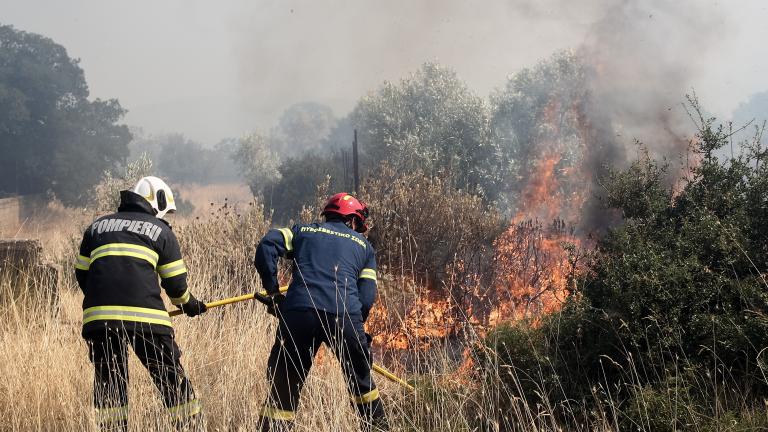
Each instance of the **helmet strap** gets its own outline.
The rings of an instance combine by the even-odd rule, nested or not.
[[[358,222],[356,218],[352,216],[346,217],[333,213],[325,213],[324,216],[326,222],[340,222],[344,223],[348,227],[356,231],[357,224]]]

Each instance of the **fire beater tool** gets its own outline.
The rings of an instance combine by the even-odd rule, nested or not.
[[[373,363],[372,368],[374,371],[393,382],[397,383],[410,390],[415,392],[415,388],[406,381],[392,373],[392,372],[380,365]],[[240,302],[254,299],[258,299],[255,293],[248,294],[224,299],[208,303],[206,303],[206,308],[209,309]],[[177,316],[184,313],[180,310],[169,311],[169,316]],[[257,294],[265,299],[268,295],[266,291],[262,291]],[[287,286],[280,287],[280,292],[284,293],[288,290]]]

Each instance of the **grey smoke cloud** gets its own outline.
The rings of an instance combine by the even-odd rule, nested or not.
[[[669,180],[672,185],[680,173],[675,161],[683,161],[696,128],[683,106],[684,97],[708,70],[707,58],[719,48],[720,38],[735,24],[712,9],[701,8],[691,1],[668,2],[660,0],[597,0],[579,3],[580,10],[573,10],[572,2],[552,0],[542,2],[520,1],[514,3],[532,20],[542,20],[552,9],[566,13],[586,13],[591,24],[573,51],[585,66],[586,78],[558,81],[543,89],[550,99],[546,113],[546,128],[557,132],[534,139],[532,157],[545,159],[578,145],[583,159],[574,161],[580,177],[564,180],[568,184],[562,193],[571,189],[574,183],[595,181],[609,168],[623,167],[638,156],[635,140],[641,141],[652,157],[670,161]],[[575,205],[582,205],[581,195],[565,193],[569,200],[562,209],[562,217],[579,219],[581,229],[587,232],[604,229],[612,223],[595,198],[603,189],[593,183],[584,209],[574,209]],[[536,164],[524,182],[534,184],[546,172],[539,172],[547,164]],[[576,140],[567,127],[559,134],[559,122],[567,122],[580,131]],[[576,105],[571,98],[578,94]],[[578,184],[577,188],[582,189],[588,185]],[[579,115],[573,116],[574,108]]]
[[[674,161],[682,161],[688,149],[688,144],[696,130],[683,105],[684,94],[692,92],[692,87],[706,68],[707,55],[718,48],[718,37],[733,24],[709,10],[697,9],[692,2],[666,2],[662,0],[615,0],[605,5],[603,17],[596,20],[580,48],[580,54],[592,70],[590,81],[590,100],[587,106],[587,112],[594,142],[587,143],[586,169],[591,171],[595,179],[609,167],[623,166],[637,156],[635,140],[641,141],[653,159],[670,161],[668,180],[673,185],[683,166],[676,166]],[[603,211],[595,200],[589,200],[582,216],[582,226],[586,231],[601,230],[611,224],[610,215]],[[601,187],[592,186],[592,198],[600,195]]]
[[[667,38],[665,58],[677,50],[699,51],[700,45],[686,46],[678,33],[688,34],[687,25],[702,35],[713,34],[717,43],[705,53],[700,77],[692,83],[713,112],[726,115],[750,94],[767,88],[768,56],[760,55],[763,41],[768,40],[768,12],[765,0],[620,2],[615,0],[566,1],[562,0],[412,1],[314,1],[304,0],[268,1],[236,0],[225,2],[186,0],[111,2],[40,0],[0,0],[1,20],[24,30],[42,33],[65,45],[72,56],[81,58],[94,97],[118,97],[130,111],[126,120],[151,132],[176,131],[209,143],[225,136],[236,136],[255,127],[268,128],[290,104],[309,100],[327,104],[340,116],[347,114],[358,98],[387,79],[395,81],[427,61],[436,61],[456,69],[460,77],[482,96],[504,83],[506,76],[532,64],[558,50],[579,47],[609,10],[625,3],[639,10],[657,9],[653,19],[638,22],[638,36],[646,31],[655,38]],[[680,22],[661,26],[666,16],[684,16]],[[714,21],[715,27],[701,26]]]
[[[713,12],[695,8],[694,2],[669,2],[661,0],[616,0],[605,8],[605,15],[596,22],[582,45],[581,53],[594,69],[592,84],[593,107],[601,118],[611,118],[618,140],[625,142],[637,139],[643,142],[656,157],[664,156],[671,157],[686,150],[686,138],[693,134],[692,124],[681,104],[707,66],[705,62],[709,52],[718,48],[717,37],[732,25]]]

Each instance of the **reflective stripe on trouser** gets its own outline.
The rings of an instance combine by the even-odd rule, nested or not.
[[[180,362],[181,354],[172,336],[111,329],[105,329],[104,331],[87,335],[90,359],[94,366],[94,404],[98,412],[108,412],[112,409],[128,405],[127,385],[128,381],[128,345],[132,348],[137,357],[148,371],[161,394],[165,405],[176,420],[180,415],[191,416],[200,413],[200,405],[196,398],[191,384],[187,378]]]
[[[115,423],[123,423],[127,420],[129,412],[129,408],[127,404],[126,405],[114,407],[103,407],[95,409],[95,419],[97,424],[103,427],[109,427],[108,425]]]
[[[97,306],[88,308],[83,311],[83,325],[93,321],[99,321],[110,320],[140,322],[145,323],[163,325],[172,327],[172,323],[168,311],[148,308],[125,306],[108,305],[104,306]]]
[[[194,399],[187,402],[182,403],[178,405],[169,407],[168,412],[172,418],[177,419],[181,419],[199,414],[202,410],[202,404],[198,399]]]
[[[290,310],[282,312],[274,343],[268,362],[268,378],[271,382],[269,400],[264,405],[281,411],[293,413],[297,411],[300,391],[311,368],[314,356],[321,343],[327,344],[340,361],[348,389],[354,400],[360,399],[362,403],[358,405],[358,412],[364,420],[384,417],[384,411],[371,375],[371,354],[361,318],[345,317],[321,311],[311,310]]]

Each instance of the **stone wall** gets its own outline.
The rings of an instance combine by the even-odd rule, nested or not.
[[[40,241],[35,239],[26,240],[22,239],[4,240],[0,238],[0,266],[5,267],[10,267],[22,269],[32,268],[41,264],[42,256],[42,247]]]
[[[8,198],[0,199],[0,238],[5,237],[12,237],[21,225],[22,215],[22,197],[14,197],[12,198]]]
[[[0,301],[11,299],[15,301],[36,301],[39,305],[41,301],[45,304],[56,306],[58,301],[58,286],[61,279],[61,269],[58,265],[44,261],[42,245],[38,239],[22,239],[4,240],[0,239]]]
[[[29,195],[0,199],[0,238],[15,238],[19,230],[28,218],[30,218],[47,205],[45,195],[41,194]]]

